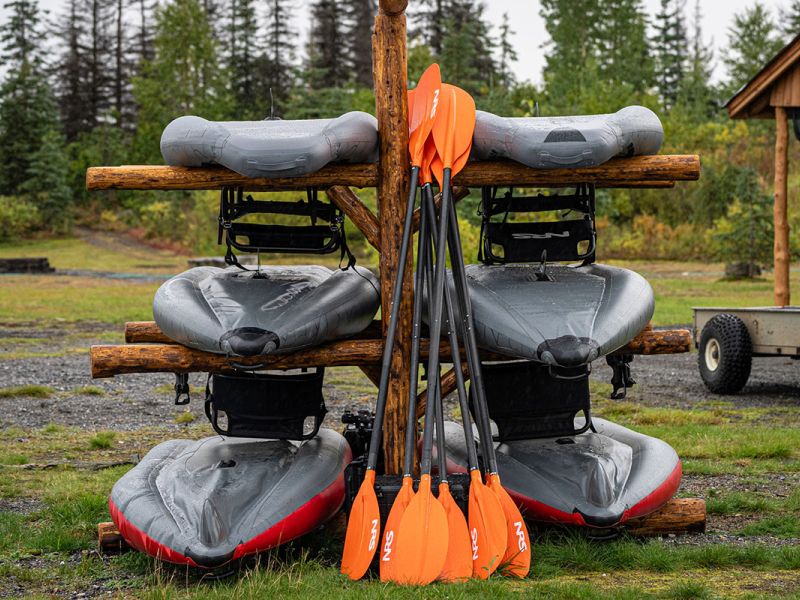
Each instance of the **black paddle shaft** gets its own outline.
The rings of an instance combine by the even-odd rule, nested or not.
[[[372,470],[376,469],[388,391],[388,383],[402,291],[403,280],[406,268],[407,257],[412,231],[413,215],[418,181],[419,167],[413,166],[411,172],[411,180],[410,191],[405,215],[404,224],[397,275],[393,290],[389,322],[382,357],[381,374],[375,415],[368,453],[367,470]]]
[[[460,349],[458,341],[458,331],[463,339],[463,324],[458,322],[455,318],[452,296],[450,288],[446,283],[444,289],[446,313],[449,327],[448,331],[457,390],[467,448],[468,466],[470,471],[478,469],[478,462],[471,422],[465,382],[461,364]],[[423,187],[423,196],[421,200],[424,214],[430,219],[435,219],[435,205],[432,187],[428,185]],[[433,242],[434,248],[438,242],[435,230],[431,231],[434,237]]]
[[[467,287],[466,276],[463,254],[461,247],[457,216],[454,207],[448,207],[447,219],[450,225],[448,229],[449,233],[448,240],[457,300],[460,308],[464,334],[464,340],[468,365],[472,382],[471,386],[483,452],[488,463],[488,470],[492,473],[497,473],[497,463],[495,455],[483,382],[479,354],[474,329],[470,298]]]
[[[441,335],[444,289],[446,266],[447,244],[440,243],[436,249],[436,259],[433,286],[430,291],[429,301],[432,305],[432,317],[429,326],[430,345],[427,372],[430,377],[435,377],[439,370],[439,343]],[[431,401],[433,397],[429,394],[429,400],[426,405],[425,422],[423,433],[421,468],[421,473],[426,475],[431,473],[433,428],[435,416],[435,402]],[[441,206],[441,217],[438,224],[438,240],[447,240],[449,219],[447,215],[451,202],[451,191],[449,186],[451,171],[449,167],[444,169],[444,182]]]
[[[411,357],[411,367],[405,445],[404,476],[412,476],[413,460],[415,451],[417,420],[416,416],[417,404],[421,328],[423,305],[423,295],[428,267],[432,259],[430,247],[430,225],[426,214],[422,211],[418,238],[417,265],[415,276],[413,310]],[[428,290],[432,286],[428,281]]]

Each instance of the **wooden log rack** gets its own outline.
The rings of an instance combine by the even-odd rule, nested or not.
[[[311,186],[324,190],[380,253],[380,275],[383,303],[381,328],[386,328],[393,285],[398,279],[397,267],[405,203],[409,191],[406,17],[407,0],[381,0],[373,35],[373,68],[380,147],[377,164],[330,165],[310,175],[295,178],[250,179],[223,168],[188,168],[153,165],[98,167],[87,169],[87,190],[215,190],[233,186],[249,191],[304,190]],[[455,180],[459,198],[468,193],[468,188],[485,186],[556,187],[588,182],[598,187],[643,188],[671,188],[676,181],[698,180],[701,163],[697,155],[657,155],[614,159],[592,168],[536,170],[510,161],[470,162]],[[233,368],[226,357],[198,351],[168,342],[152,323],[130,323],[126,328],[127,345],[95,346],[91,348],[91,365],[93,377],[108,377],[118,374],[140,372],[223,372]],[[384,450],[387,473],[401,473],[410,363],[412,261],[408,261],[390,379],[384,435]],[[292,354],[240,360],[282,369],[312,366],[358,365],[374,382],[383,346],[382,337],[375,327],[367,337],[336,342]],[[688,351],[692,340],[687,330],[665,332],[645,330],[624,351],[637,354],[656,354]],[[373,213],[359,198],[353,188],[377,188],[378,214]],[[445,361],[450,354],[446,343],[442,347]]]

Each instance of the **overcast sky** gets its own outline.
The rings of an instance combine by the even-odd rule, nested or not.
[[[498,26],[504,13],[508,13],[511,25],[515,33],[513,40],[520,58],[514,66],[514,70],[519,80],[540,81],[544,60],[541,47],[547,38],[543,21],[539,15],[541,3],[537,0],[484,0],[489,19]],[[703,19],[702,26],[706,40],[713,43],[715,49],[723,45],[727,38],[727,32],[734,14],[753,4],[755,0],[701,0]],[[294,0],[295,5],[298,9],[296,27],[304,35],[308,27],[308,0]],[[64,5],[64,0],[40,0],[41,6],[53,13],[59,13]],[[788,6],[790,0],[761,0],[776,16],[780,7]],[[714,78],[718,79],[724,76],[724,67],[719,59],[719,55],[715,52]],[[661,0],[645,0],[644,2],[650,15],[655,15]],[[686,0],[690,20],[694,9],[694,0]],[[0,13],[5,20],[5,12],[0,7]],[[691,19],[687,24],[691,28]],[[410,0],[412,7],[415,0]]]

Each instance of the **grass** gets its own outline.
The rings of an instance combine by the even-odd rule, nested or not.
[[[53,395],[56,392],[51,387],[43,385],[29,384],[24,385],[0,388],[0,399],[5,398],[21,397],[40,398],[47,398]]]
[[[106,391],[102,388],[98,386],[90,385],[85,386],[77,387],[72,390],[73,394],[78,395],[99,396],[97,397],[106,395]]]
[[[104,449],[111,448],[114,442],[117,433],[110,431],[101,431],[94,435],[89,441],[90,448],[97,449]]]

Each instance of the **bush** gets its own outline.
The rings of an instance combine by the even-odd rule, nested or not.
[[[31,232],[41,229],[43,222],[42,216],[37,206],[29,201],[20,198],[4,196],[0,196],[0,241],[8,241],[18,239]]]

